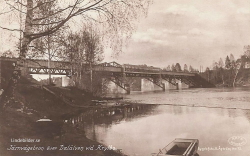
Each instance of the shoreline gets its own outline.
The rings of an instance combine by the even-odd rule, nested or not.
[[[31,118],[19,113],[15,114],[12,110],[7,110],[5,113],[1,114],[1,122],[0,120],[1,125],[0,146],[0,154],[6,156],[22,155],[24,156],[37,155],[42,156],[46,155],[50,156],[59,155],[57,156],[66,155],[92,155],[119,156],[123,156],[125,155],[113,148],[109,148],[102,144],[93,140],[87,138],[84,133],[83,133],[78,129],[74,126],[64,125],[63,130],[61,136],[49,136],[37,133],[33,127]],[[85,150],[69,150],[71,149],[60,150],[62,146],[65,147],[73,146],[80,147]],[[36,147],[41,147],[42,150],[37,149],[33,150],[28,150]],[[28,140],[33,140],[32,142],[22,141],[25,137],[27,141]]]
[[[193,107],[198,107],[211,108],[226,109],[235,109],[246,110],[250,110],[250,106],[246,108],[236,107],[230,107],[214,106],[208,106],[205,104],[206,105],[202,105],[186,104],[162,104],[146,103],[139,103],[127,102],[131,104],[146,105],[159,105],[174,106],[178,106]]]
[[[19,84],[13,102],[12,100],[0,115],[0,155],[9,156],[21,155],[26,156],[34,155],[45,156],[55,156],[81,155],[91,156],[89,155],[98,156],[125,156],[119,151],[117,151],[112,148],[111,150],[102,144],[93,140],[87,138],[84,133],[80,131],[77,127],[65,125],[61,130],[60,135],[55,135],[51,136],[50,134],[46,135],[40,133],[34,125],[35,122],[45,116],[53,121],[59,121],[70,117],[70,116],[78,113],[87,112],[93,108],[100,108],[100,106],[91,106],[89,96],[79,96],[84,93],[75,88],[66,89],[60,88],[54,88],[58,93],[63,92],[68,97],[75,99],[76,103],[80,105],[81,109],[77,106],[72,106],[65,103],[59,98],[43,90],[39,85]],[[66,147],[70,145],[84,147],[86,149],[81,151],[77,150],[58,150],[62,145]],[[34,142],[13,142],[12,138],[23,138],[34,139]],[[32,146],[43,147],[47,150],[34,150],[26,152],[25,149]],[[49,149],[50,147],[54,147],[54,149]],[[103,148],[97,148],[101,146]],[[21,148],[14,148],[19,147]]]

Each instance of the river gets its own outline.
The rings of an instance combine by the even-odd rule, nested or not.
[[[153,153],[157,153],[162,148],[176,138],[188,138],[199,139],[199,145],[198,154],[201,156],[226,156],[249,155],[250,151],[249,145],[250,143],[250,88],[241,88],[231,89],[216,88],[212,89],[197,89],[171,90],[164,92],[147,92],[149,93],[134,92],[130,95],[125,95],[125,100],[154,105],[141,105],[102,111],[92,116],[90,120],[84,122],[83,129],[88,138],[95,140],[108,146],[112,146],[118,149],[121,149],[123,153],[132,156],[149,156]],[[82,115],[71,119],[73,123],[82,121]]]

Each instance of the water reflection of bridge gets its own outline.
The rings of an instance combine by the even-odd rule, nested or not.
[[[165,83],[162,81],[166,81],[175,86],[178,87],[178,82],[182,82],[192,87],[205,87],[203,88],[211,87],[215,87],[196,73],[182,72],[165,71],[159,68],[150,66],[130,65],[121,65],[115,62],[111,62],[109,63],[104,63],[90,66],[86,64],[82,66],[84,71],[92,71],[98,73],[103,73],[102,76],[108,80],[114,82],[118,86],[124,89],[128,93],[130,93],[130,85],[126,79],[128,77],[140,77],[146,79],[162,89],[165,90]],[[74,69],[74,63],[70,62],[56,61],[51,61],[48,67],[48,60],[39,60],[27,59],[24,66],[22,70],[29,74],[47,74],[51,73],[53,75],[75,75],[72,73],[77,73]],[[16,64],[17,60],[16,58],[9,58],[1,57],[0,60],[1,67],[5,67],[8,66],[8,70],[11,70],[11,64]],[[14,68],[12,66],[12,71]]]
[[[99,126],[107,128],[114,124],[117,124],[124,121],[130,121],[147,116],[152,113],[154,108],[158,107],[158,105],[144,105],[140,104],[142,105],[133,105],[119,106],[104,108],[98,108],[78,115],[67,120],[65,120],[66,123],[78,129],[82,132],[90,139],[97,140],[99,134],[98,129]]]
[[[120,107],[116,107],[100,109],[94,109],[90,112],[81,114],[79,116],[73,117],[68,120],[68,124],[74,127],[80,128],[80,131],[84,132],[87,137],[94,140],[100,140],[100,138],[105,138],[105,136],[111,127],[120,127],[115,125],[123,124],[125,122],[131,121],[135,121],[144,117],[149,117],[147,116],[162,114],[162,113],[180,117],[184,115],[184,116],[191,115],[204,114],[208,114],[212,111],[212,116],[216,116],[224,118],[236,118],[241,117],[246,118],[241,121],[244,122],[249,121],[249,110],[229,109],[214,108],[196,107],[181,106],[147,105],[130,105],[132,106]]]
[[[127,120],[126,121],[145,116],[151,113],[153,108],[155,108],[159,105],[152,105],[146,104],[148,105],[139,104],[141,105],[134,105],[118,106],[103,108],[99,108],[93,109],[88,112],[85,112],[75,117],[73,117],[67,120],[67,122],[73,124],[73,125],[78,124],[83,122],[87,123],[91,123],[93,122],[96,124],[107,124],[107,125],[119,122],[123,120]]]

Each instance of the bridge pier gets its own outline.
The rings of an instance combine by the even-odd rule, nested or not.
[[[178,86],[178,82],[177,84],[176,78],[168,77],[163,77],[162,79],[168,82],[168,83],[173,85],[173,87],[174,85],[176,89],[180,88]]]
[[[184,82],[182,78],[163,78],[164,82],[165,80],[166,90],[167,88],[170,89],[178,89],[176,90],[183,88],[189,88],[189,85]]]
[[[164,88],[162,88],[164,92],[166,89],[165,83],[162,83],[162,87]]]
[[[106,90],[103,91],[103,92],[115,94],[118,93],[123,93],[130,94],[131,91],[130,84],[124,83],[123,81],[116,77],[110,77],[112,78],[107,78],[104,80],[103,81],[103,87],[105,86],[107,87]]]
[[[176,85],[177,83],[176,88],[177,90],[182,89],[182,83],[181,79],[176,78]]]
[[[158,79],[154,78],[142,78],[141,81],[141,91],[150,91],[159,90],[159,88],[163,91],[165,91],[165,83],[162,83],[162,80],[157,78]]]
[[[131,87],[130,89],[130,84],[126,83],[127,81],[126,82],[126,77],[125,68],[123,67],[121,67],[122,69],[121,68],[122,72],[122,82],[124,85],[124,89],[128,95],[129,93],[130,95]],[[123,88],[123,87],[122,86],[122,88]]]
[[[126,93],[129,94],[130,94],[131,91],[130,84],[126,84],[124,85],[126,89]]]

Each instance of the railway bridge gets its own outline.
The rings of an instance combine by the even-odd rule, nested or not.
[[[104,73],[106,79],[112,81],[117,85],[122,88],[128,93],[130,93],[130,85],[126,81],[126,77],[140,77],[152,82],[163,90],[165,90],[165,85],[162,81],[164,80],[177,87],[178,88],[178,80],[192,87],[197,88],[205,88],[216,87],[204,79],[203,79],[198,73],[165,71],[160,68],[144,65],[133,65],[127,64],[121,65],[115,62],[111,62],[109,63],[105,62],[100,64],[94,65],[83,64],[82,66],[84,70],[93,72],[97,72]],[[27,59],[23,68],[24,73],[31,74],[42,74],[61,75],[65,75],[69,76],[74,74],[74,65],[77,65],[72,62],[60,61],[52,61],[48,62],[47,60],[41,60]],[[11,72],[5,72],[7,71],[14,70],[15,65],[18,60],[17,58],[12,58],[0,57],[0,84],[2,84],[3,74],[13,73]]]

